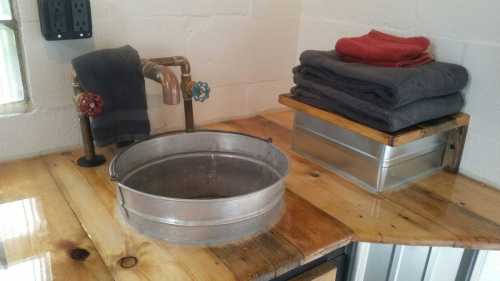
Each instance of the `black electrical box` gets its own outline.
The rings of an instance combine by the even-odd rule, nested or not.
[[[92,22],[90,0],[38,0],[39,15],[42,33],[44,35],[45,39],[50,41],[57,40],[82,39],[92,37]]]

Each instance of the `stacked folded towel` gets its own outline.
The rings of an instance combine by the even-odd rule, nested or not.
[[[335,49],[344,61],[357,62],[374,65],[384,66],[401,67],[420,65],[434,61],[428,50],[430,45],[429,39],[422,37],[412,37],[406,38],[396,36],[373,30],[367,34],[359,37],[351,37],[343,38],[337,41]]]
[[[300,58],[301,64],[294,69],[294,79],[296,86],[291,90],[296,99],[322,109],[335,112],[374,128],[391,133],[423,122],[459,112],[465,103],[460,91],[466,86],[468,79],[468,74],[465,68],[454,64],[438,62],[432,62],[422,65],[410,67],[384,67],[358,63],[345,62],[335,51],[311,51],[303,52]]]

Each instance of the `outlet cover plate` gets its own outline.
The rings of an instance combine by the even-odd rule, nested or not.
[[[39,15],[42,33],[47,40],[51,41],[58,40],[83,39],[92,37],[92,27],[91,6],[89,0],[38,0]]]

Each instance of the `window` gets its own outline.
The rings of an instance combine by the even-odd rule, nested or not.
[[[23,73],[21,67],[21,60],[20,43],[17,23],[13,7],[11,0],[0,0],[0,114],[13,113],[18,113],[26,110],[26,98],[24,84]]]

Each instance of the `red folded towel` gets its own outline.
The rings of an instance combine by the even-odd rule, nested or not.
[[[358,37],[343,38],[337,41],[336,46],[336,51],[343,60],[351,62],[359,62],[369,64],[384,66],[408,66],[419,65],[431,62],[433,60],[431,56],[427,51],[430,45],[429,39],[422,37],[413,37],[407,38],[395,36],[378,31],[372,29],[368,34]]]

